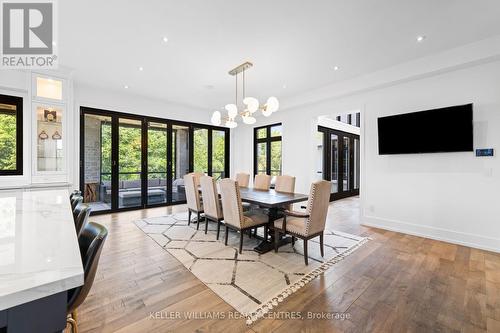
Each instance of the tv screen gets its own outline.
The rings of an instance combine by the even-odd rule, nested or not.
[[[378,118],[378,133],[379,155],[425,153],[454,152],[473,151],[473,104],[462,105],[417,112],[384,117]]]

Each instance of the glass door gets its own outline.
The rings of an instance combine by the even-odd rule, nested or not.
[[[323,179],[331,181],[331,192],[330,199],[335,200],[359,194],[360,164],[360,155],[359,136],[357,135],[319,126],[318,131],[323,134],[323,151],[321,155],[323,159]]]
[[[86,113],[83,117],[82,131],[83,139],[83,146],[82,148],[83,154],[82,166],[83,176],[80,183],[84,185],[82,191],[84,198],[84,202],[90,205],[93,211],[109,211],[112,207],[112,134],[112,117],[95,114]]]
[[[167,186],[169,165],[168,160],[168,127],[166,123],[152,122],[148,122],[147,133],[147,180],[146,184],[147,188],[147,205],[151,205],[164,204],[168,202],[168,190]]]
[[[171,157],[171,176],[169,182],[171,185],[171,203],[181,203],[186,201],[184,182],[183,176],[190,172],[189,162],[190,162],[189,156],[190,156],[189,146],[190,136],[190,130],[189,126],[173,124],[172,126],[170,155]]]
[[[142,131],[142,124],[141,120],[125,118],[119,118],[118,123],[118,208],[122,208],[139,207],[143,206],[142,195]]]

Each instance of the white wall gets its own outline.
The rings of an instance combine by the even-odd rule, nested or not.
[[[483,64],[472,63],[447,72],[439,72],[431,76],[418,76],[414,79],[372,90],[367,90],[320,102],[288,109],[284,108],[269,118],[259,118],[258,126],[271,123],[283,122],[283,173],[297,176],[297,191],[307,192],[311,183],[315,178],[315,135],[318,116],[356,109],[361,110],[361,151],[362,155],[361,180],[362,221],[365,225],[374,226],[500,252],[500,204],[500,160],[496,157],[476,158],[472,152],[457,153],[378,156],[376,121],[377,117],[474,102],[474,148],[500,148],[500,60]],[[234,132],[233,171],[252,171],[252,128],[242,125]]]

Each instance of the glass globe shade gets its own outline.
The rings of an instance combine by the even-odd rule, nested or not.
[[[227,126],[225,127],[232,128],[236,128],[238,124],[235,121],[229,120],[227,121],[226,121],[225,125]]]
[[[251,116],[246,116],[242,117],[244,123],[250,125],[255,123],[256,122],[256,118]]]
[[[229,118],[230,118],[234,119],[237,115],[238,113],[238,109],[236,105],[234,104],[227,104],[225,107],[226,111],[227,110]]]
[[[221,123],[221,119],[220,117],[218,118],[214,116],[212,116],[211,121],[212,124],[216,126],[219,126]]]
[[[243,103],[246,105],[249,112],[253,113],[257,111],[259,107],[259,102],[256,98],[252,97],[247,97],[243,99]]]
[[[276,112],[279,108],[279,102],[277,98],[273,96],[271,97],[269,97],[266,104],[266,111],[271,112]]]
[[[266,117],[267,117],[271,116],[272,112],[266,109],[262,111],[262,114]]]

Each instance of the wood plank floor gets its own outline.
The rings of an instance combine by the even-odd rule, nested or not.
[[[158,216],[184,210],[183,206],[159,208],[91,217],[91,221],[101,223],[109,227],[109,236],[102,254],[94,285],[87,299],[79,310],[79,332],[388,332],[500,332],[500,254],[493,253],[418,237],[361,226],[359,222],[359,203],[356,197],[335,202],[331,206],[326,227],[358,235],[369,236],[372,240],[334,267],[288,298],[286,302],[276,309],[276,318],[263,319],[248,327],[243,318],[228,318],[233,309],[196,278],[175,259],[139,230],[132,222],[140,218]],[[299,310],[304,318],[310,313],[344,313],[343,319],[317,319],[287,320],[286,316]],[[207,316],[219,311],[226,318],[185,318],[190,314]]]

